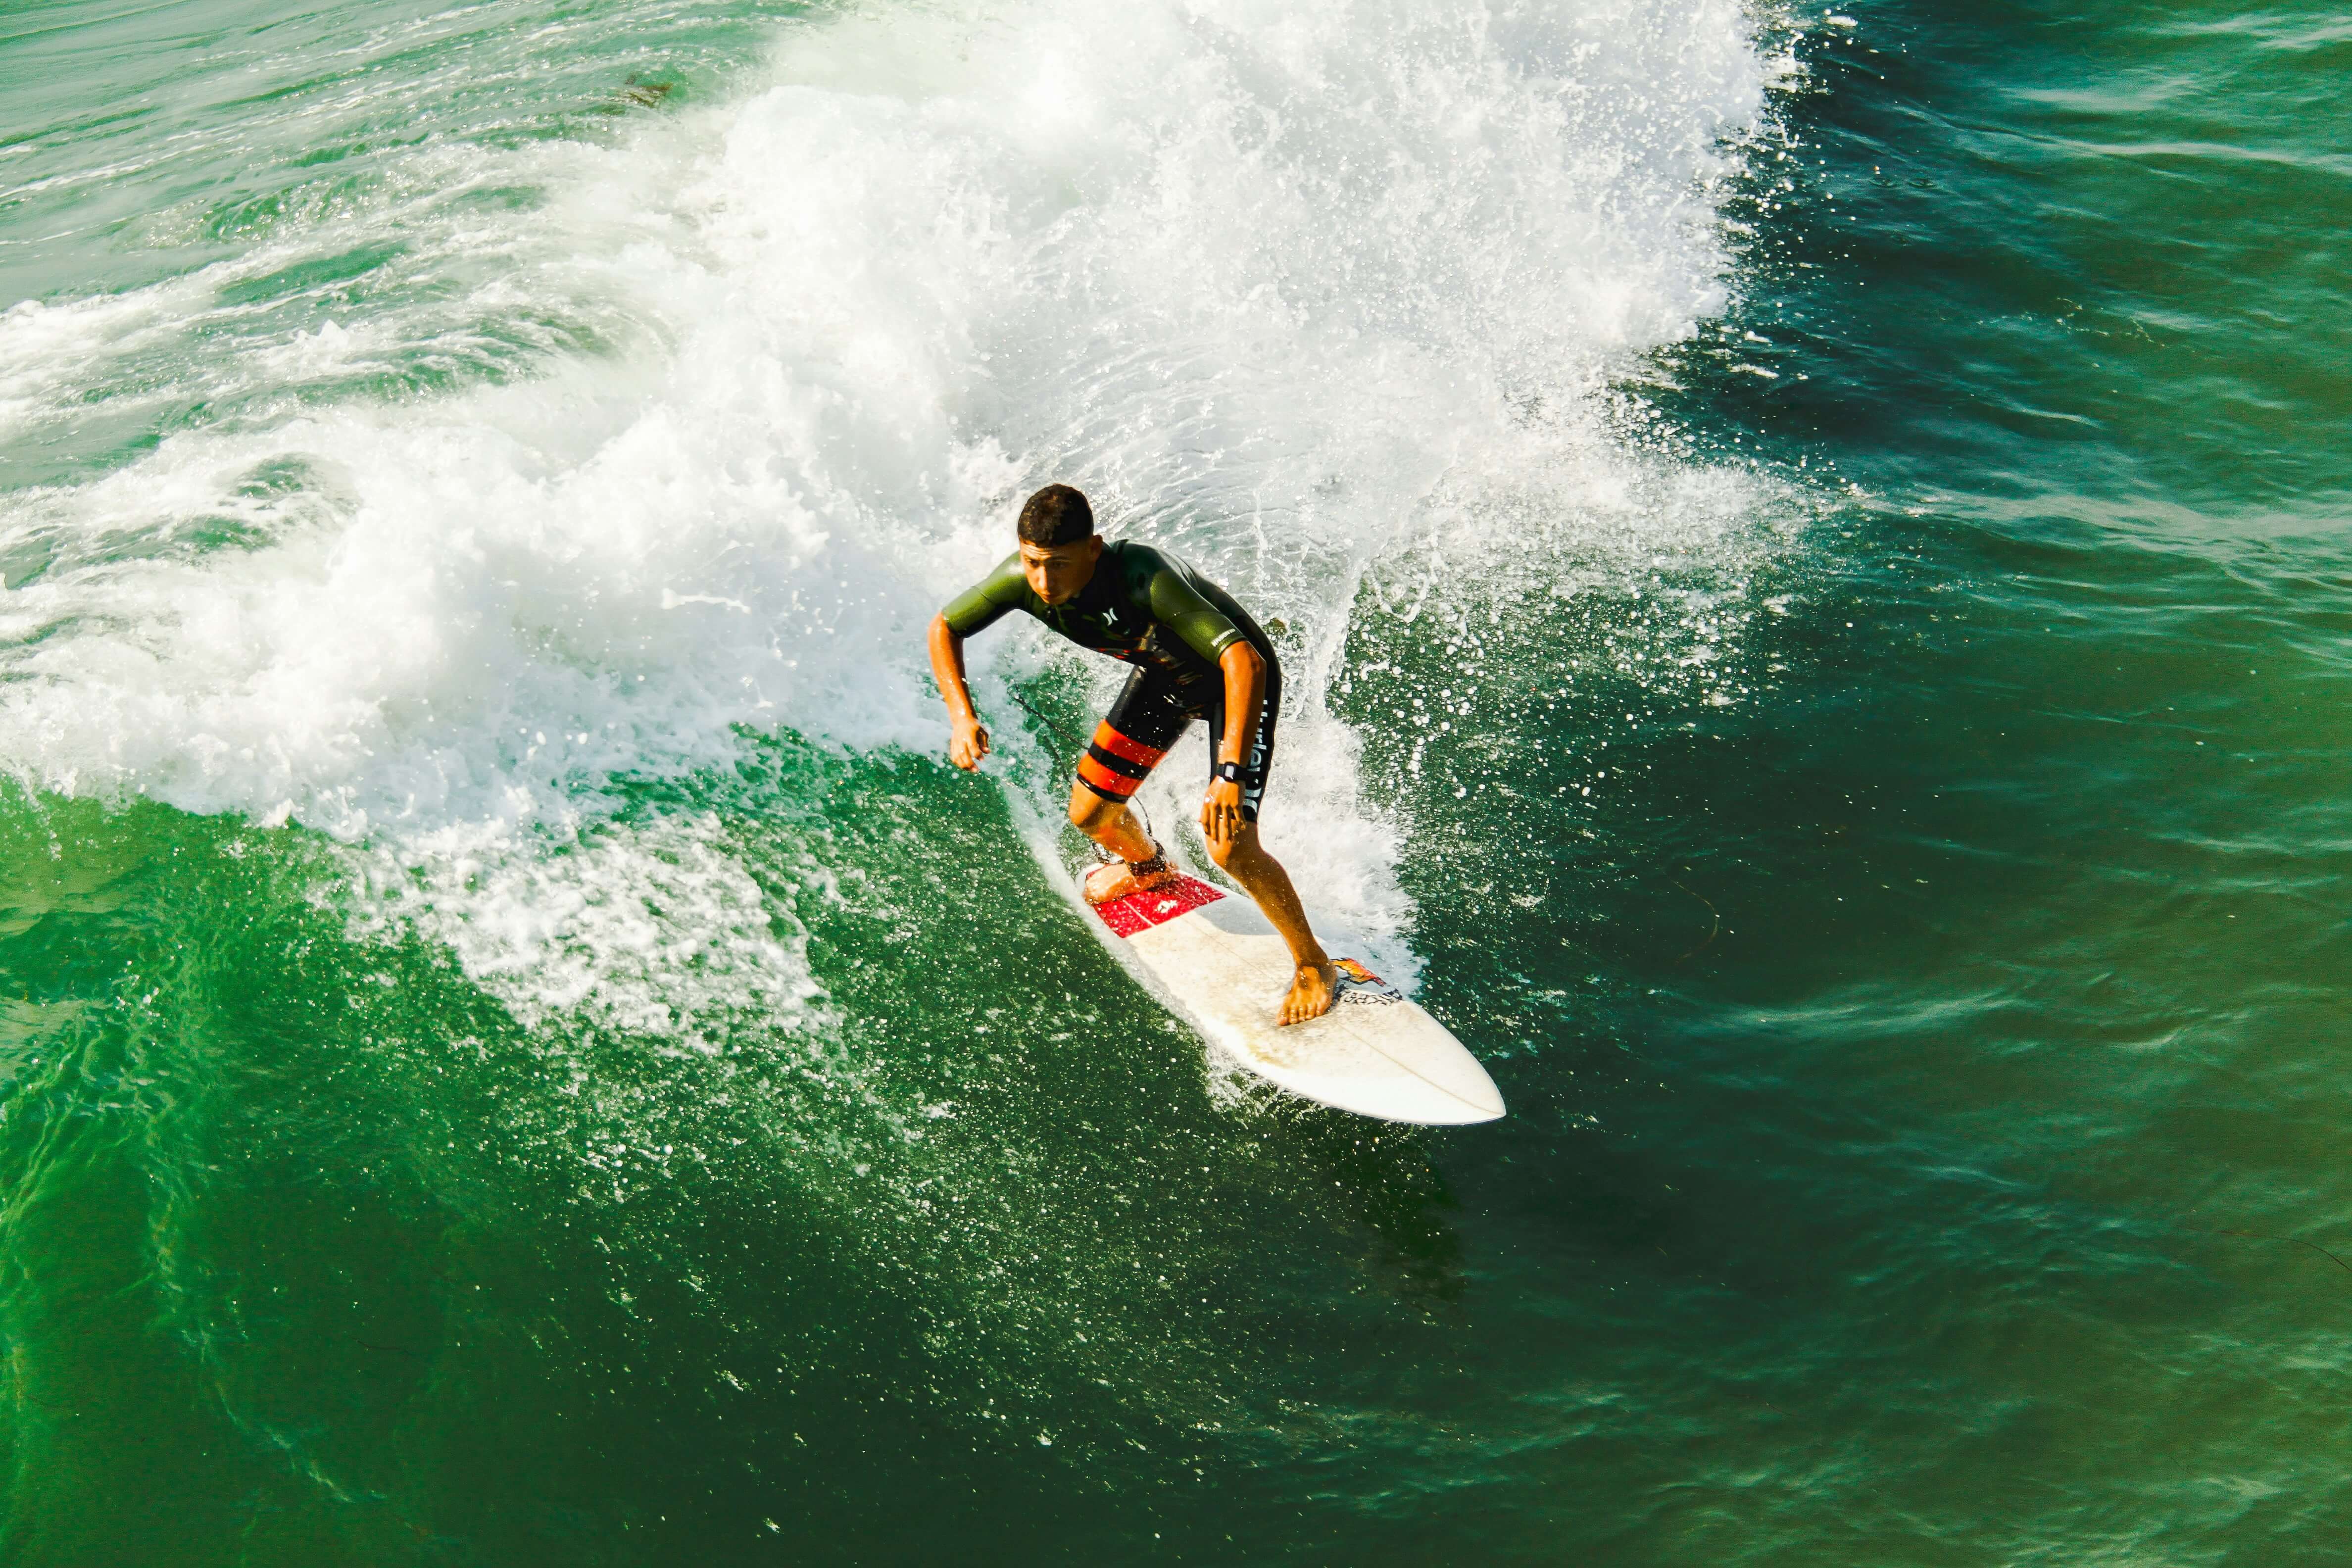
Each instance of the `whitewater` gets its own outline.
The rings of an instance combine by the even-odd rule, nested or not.
[[[1612,386],[1725,304],[1728,237],[1715,208],[1778,70],[1735,5],[1188,5],[837,7],[794,20],[697,101],[609,84],[581,133],[518,137],[505,98],[585,26],[625,37],[632,11],[531,28],[515,7],[456,8],[384,25],[327,73],[263,45],[203,86],[268,106],[224,159],[241,193],[164,204],[126,247],[156,278],[127,288],[56,289],[0,316],[0,432],[15,481],[0,499],[0,750],[22,789],[294,824],[346,846],[359,928],[419,923],[527,1016],[589,1005],[626,1026],[684,1032],[710,1005],[802,1006],[814,993],[789,921],[772,921],[709,814],[622,811],[627,784],[726,769],[757,731],[863,752],[936,753],[944,733],[918,649],[929,614],[997,556],[1021,496],[1049,479],[1087,488],[1113,531],[1178,551],[1281,628],[1294,691],[1267,822],[1276,851],[1317,855],[1323,903],[1387,933],[1406,923],[1395,828],[1360,777],[1358,738],[1324,704],[1360,598],[1468,603],[1504,579],[1573,594],[1674,561],[1714,570],[1734,600],[1769,511],[1762,481],[1735,465],[1693,463],[1646,439]],[[978,650],[982,707],[1013,737],[1024,682],[1107,682],[1028,637],[997,637]],[[144,165],[63,145],[32,196],[174,179],[169,137]],[[1056,785],[1033,737],[1006,767],[1032,848],[1050,862]],[[1158,785],[1157,816],[1185,816],[1174,785]]]

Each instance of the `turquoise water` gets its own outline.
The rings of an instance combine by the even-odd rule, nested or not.
[[[2266,1564],[2338,1562],[2352,1547],[2345,1388],[2352,1199],[2342,1168],[2348,645],[2346,16],[2314,8],[1774,12],[1690,0],[1573,6],[375,5],[186,4],[18,5],[0,22],[0,1294],[1,1557],[24,1564],[996,1562]],[[1477,1130],[1393,1130],[1280,1101],[1220,1068],[1117,967],[1071,902],[1062,780],[1111,676],[1013,632],[975,646],[1002,757],[984,779],[948,769],[919,633],[1045,478],[1085,483],[1122,531],[1183,551],[1282,627],[1289,690],[1268,840],[1490,1066],[1514,1114]]]

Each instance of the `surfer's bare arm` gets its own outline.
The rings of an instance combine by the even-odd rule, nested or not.
[[[1264,700],[1265,664],[1256,648],[1246,641],[1236,641],[1224,649],[1218,660],[1223,682],[1225,727],[1217,742],[1216,760],[1246,765],[1249,737],[1255,732]],[[1238,780],[1213,780],[1203,802],[1201,817],[1203,833],[1213,846],[1230,844],[1241,833],[1243,785]]]
[[[935,617],[929,633],[929,658],[934,677],[950,713],[951,727],[950,759],[956,766],[967,770],[974,769],[990,750],[990,737],[976,714],[966,677],[962,637],[952,629],[944,614]]]

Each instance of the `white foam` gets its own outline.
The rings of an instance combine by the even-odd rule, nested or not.
[[[1767,68],[1727,0],[1602,0],[1504,13],[1464,1],[1218,0],[1105,5],[1066,3],[862,11],[783,30],[765,84],[726,104],[643,121],[615,146],[426,147],[383,187],[202,277],[0,316],[0,433],[55,428],[110,356],[179,349],[155,398],[235,395],[245,411],[96,478],[5,496],[0,559],[47,567],[0,598],[0,752],[39,786],[302,821],[434,889],[421,905],[477,972],[526,1005],[595,1005],[646,1028],[693,1012],[664,1004],[683,963],[646,954],[757,927],[707,821],[597,828],[595,853],[546,867],[605,807],[614,774],[691,771],[732,755],[736,725],[784,725],[834,745],[936,749],[944,732],[922,670],[921,628],[938,602],[994,559],[1021,492],[1050,478],[1084,484],[1116,529],[1175,547],[1294,633],[1302,650],[1268,837],[1318,847],[1331,897],[1375,930],[1398,927],[1394,832],[1360,798],[1351,748],[1318,700],[1360,579],[1447,499],[1510,489],[1584,502],[1657,464],[1611,444],[1588,412],[1612,368],[1721,306],[1725,261],[1711,225],[1721,138],[1759,113]],[[398,288],[215,358],[196,327],[275,320],[220,291],[397,233],[419,278],[438,266],[464,289]],[[526,380],[398,401],[336,378],[464,355],[478,323],[523,317],[562,324]],[[792,947],[742,933],[729,966],[743,996],[803,994]],[[551,876],[670,912],[551,923]],[[503,179],[534,182],[550,199],[531,212],[477,211],[448,192]],[[998,634],[975,650],[989,679],[1037,668],[1038,644]]]

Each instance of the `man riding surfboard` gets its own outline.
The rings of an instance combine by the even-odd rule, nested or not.
[[[1280,668],[1268,637],[1230,596],[1172,556],[1137,542],[1108,542],[1096,532],[1090,505],[1080,490],[1056,483],[1033,494],[1019,515],[1017,551],[936,616],[929,629],[929,660],[951,719],[950,761],[973,770],[991,747],[966,683],[962,643],[1013,610],[1024,611],[1067,639],[1136,667],[1078,763],[1069,818],[1112,858],[1087,877],[1088,901],[1100,904],[1174,880],[1176,874],[1128,811],[1127,802],[1193,719],[1206,721],[1212,735],[1212,777],[1200,816],[1212,858],[1247,891],[1287,944],[1297,971],[1277,1018],[1286,1025],[1316,1017],[1331,1007],[1338,973],[1310,928],[1289,877],[1259,843],[1257,817],[1272,758],[1281,686]]]

